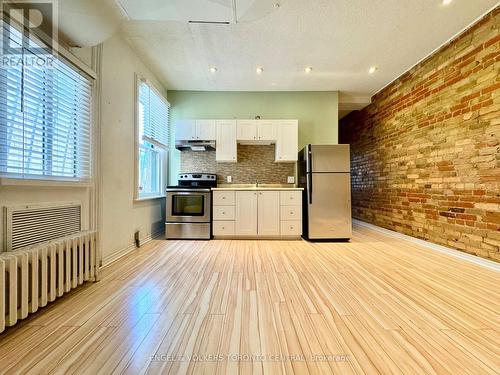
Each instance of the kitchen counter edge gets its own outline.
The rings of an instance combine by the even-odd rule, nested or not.
[[[304,190],[304,188],[294,187],[295,188],[277,187],[272,187],[274,188],[268,187],[246,187],[248,188],[238,187],[233,188],[227,187],[223,187],[225,188],[211,188],[212,191],[300,191]]]

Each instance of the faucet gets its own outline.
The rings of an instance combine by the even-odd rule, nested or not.
[[[259,182],[258,179],[255,179],[255,186],[258,187],[259,186]]]

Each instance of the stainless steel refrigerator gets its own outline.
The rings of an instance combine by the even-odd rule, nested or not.
[[[303,211],[303,236],[310,240],[325,240],[348,239],[352,238],[350,167],[350,158],[349,145],[345,144],[337,145],[313,145],[309,144],[299,152],[299,162],[298,169],[299,185],[304,188]]]

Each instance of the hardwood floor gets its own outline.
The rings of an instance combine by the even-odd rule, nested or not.
[[[500,374],[500,273],[361,227],[356,227],[352,243],[309,243],[301,241],[154,241],[128,256],[103,269],[101,281],[77,290],[0,335],[0,373],[60,373],[95,374],[99,373],[242,374],[393,374]]]

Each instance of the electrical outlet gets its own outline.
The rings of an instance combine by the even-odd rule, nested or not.
[[[232,183],[232,176],[227,176],[227,183]]]
[[[293,176],[288,176],[288,179],[287,180],[289,184],[294,184],[295,182],[295,177]]]

